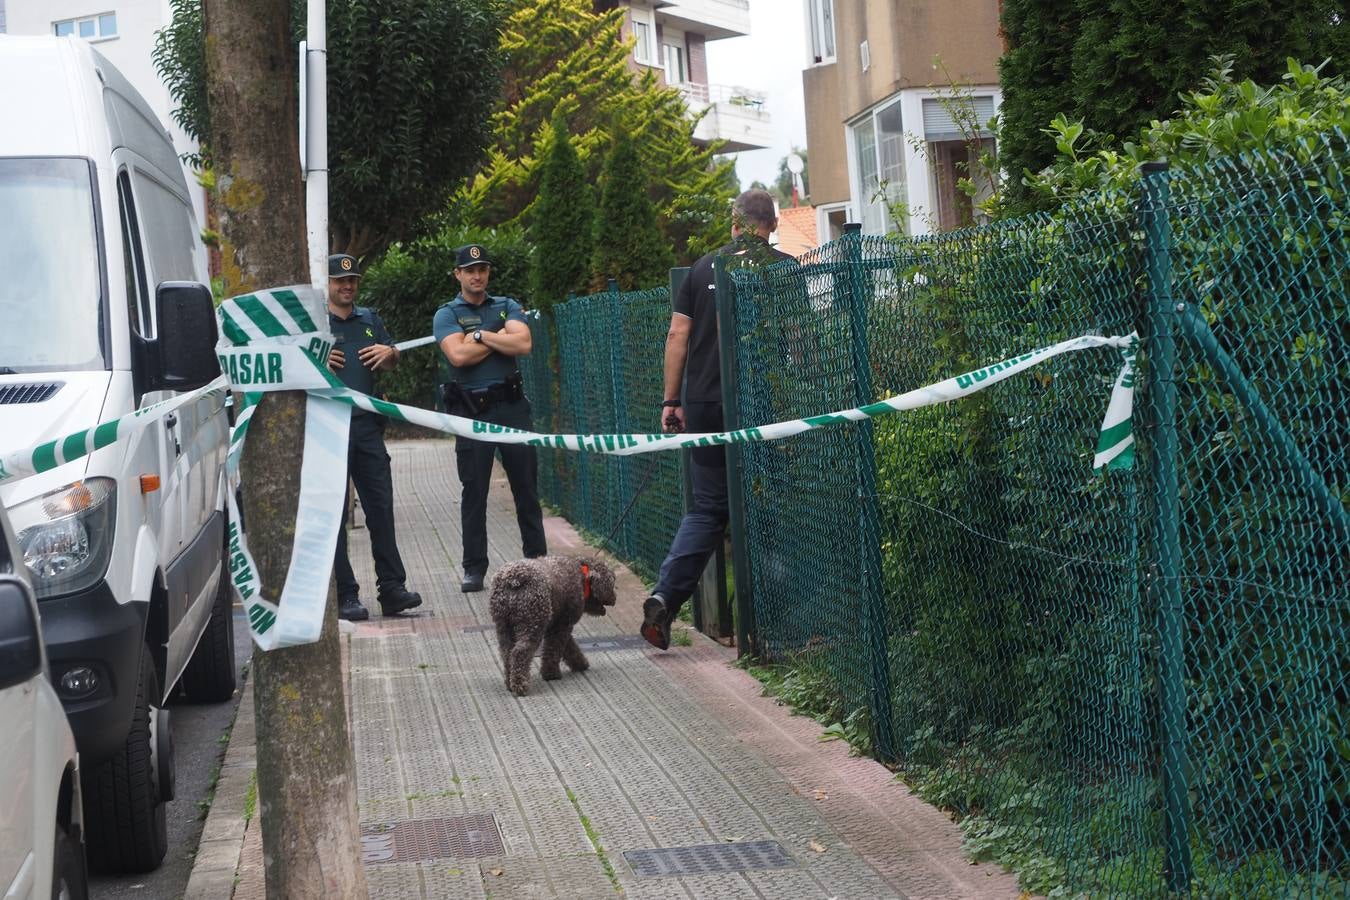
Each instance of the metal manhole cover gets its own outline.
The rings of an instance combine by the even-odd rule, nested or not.
[[[506,855],[495,816],[489,814],[472,814],[463,816],[425,819],[362,825],[362,863],[386,863],[455,858],[474,858]]]
[[[620,635],[612,637],[579,639],[576,644],[585,652],[603,652],[646,647],[650,645],[641,635]]]
[[[685,876],[794,867],[798,864],[783,848],[779,842],[766,840],[625,851],[623,856],[638,877],[662,877]]]

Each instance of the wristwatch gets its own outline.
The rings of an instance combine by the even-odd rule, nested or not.
[[[482,343],[482,334],[481,330],[476,330],[472,336],[472,340],[476,343]]]
[[[663,400],[661,404],[662,408],[675,408],[681,406],[681,401],[676,399],[677,400]]]

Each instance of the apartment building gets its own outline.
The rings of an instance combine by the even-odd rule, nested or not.
[[[170,113],[177,106],[155,69],[151,56],[157,31],[170,23],[171,11],[167,0],[0,0],[0,15],[3,19],[3,31],[13,35],[46,35],[70,36],[94,43],[99,52],[110,60],[141,94],[167,129],[180,156],[197,152],[198,144],[173,122]],[[205,223],[205,190],[199,186],[192,168],[185,165],[184,170],[198,223]]]
[[[773,136],[770,117],[765,108],[766,98],[762,92],[710,82],[706,54],[707,42],[750,34],[749,0],[597,0],[595,7],[598,12],[622,6],[625,10],[623,36],[634,39],[634,52],[629,64],[637,71],[654,70],[662,82],[677,88],[685,96],[691,115],[703,114],[694,133],[695,141],[704,145],[717,140],[725,141],[724,152],[761,149],[771,145]]]
[[[861,221],[865,234],[897,230],[914,235],[960,227],[977,218],[970,199],[956,187],[959,179],[975,172],[970,162],[979,154],[978,143],[993,140],[985,125],[1001,105],[997,63],[1002,51],[997,0],[803,0],[807,29],[807,57],[803,80],[813,205],[817,208],[817,228],[821,241],[837,238],[845,221]]]

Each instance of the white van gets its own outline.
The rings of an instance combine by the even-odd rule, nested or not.
[[[7,452],[54,440],[205,384],[219,372],[214,352],[216,323],[201,240],[178,159],[163,125],[123,76],[87,43],[71,38],[0,36],[0,349],[0,449]],[[164,803],[173,797],[172,741],[164,699],[181,682],[191,700],[222,701],[235,691],[231,590],[224,572],[226,415],[218,393],[165,416],[134,436],[49,471],[0,486],[39,605],[53,684],[67,711],[82,761],[88,858],[101,871],[146,871],[158,866],[166,850]]]
[[[77,900],[87,897],[78,754],[63,708],[49,682],[36,604],[4,510],[0,507],[0,723],[0,758],[6,762],[0,773],[0,893],[7,900],[45,900],[55,897]]]

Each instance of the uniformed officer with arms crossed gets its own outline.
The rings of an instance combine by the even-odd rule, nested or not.
[[[348,449],[348,473],[358,492],[370,537],[377,579],[377,599],[384,615],[394,615],[422,604],[420,595],[405,588],[406,573],[396,544],[391,469],[384,442],[385,417],[354,408],[351,415]],[[329,256],[328,325],[336,340],[327,363],[347,388],[367,394],[374,394],[375,372],[394,368],[401,356],[378,314],[372,309],[354,305],[361,277],[354,257],[344,254]],[[349,561],[346,526],[350,495],[345,501],[334,562],[340,618],[355,621],[366,620],[370,615],[359,599],[359,586]]]
[[[476,243],[458,249],[454,274],[461,287],[459,295],[436,311],[433,322],[433,335],[451,367],[453,381],[445,386],[444,404],[448,413],[529,431],[532,427],[531,407],[524,394],[517,360],[531,351],[532,337],[521,307],[515,299],[491,296],[486,292],[492,268],[485,247]],[[543,557],[547,552],[542,513],[537,494],[537,462],[534,448],[518,444],[499,444],[456,437],[457,472],[462,486],[461,511],[464,574],[462,592],[482,591],[488,564],[486,509],[494,457],[499,453],[511,488],[525,557]]]

